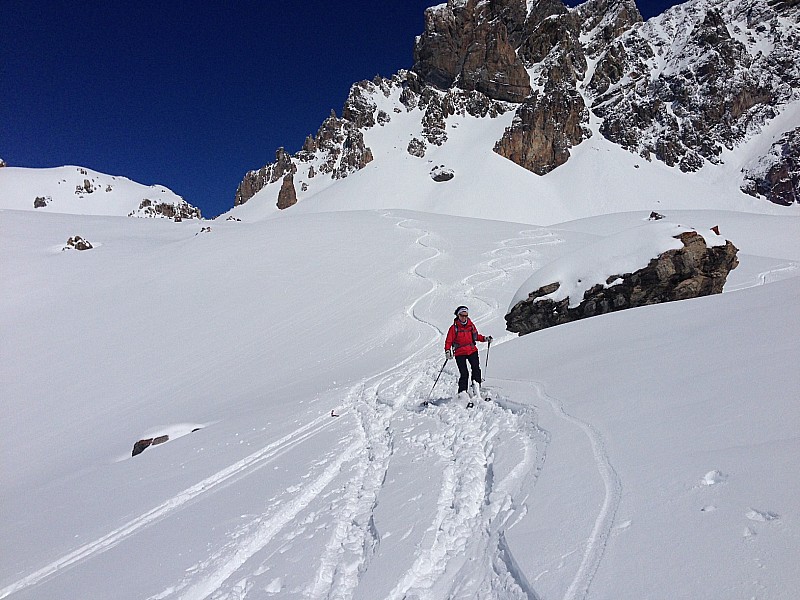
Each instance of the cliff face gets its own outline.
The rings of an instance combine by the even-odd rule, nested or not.
[[[448,142],[448,121],[454,114],[487,119],[513,111],[515,117],[494,145],[494,151],[533,173],[543,176],[569,160],[572,148],[596,133],[649,160],[657,160],[686,172],[722,162],[725,150],[732,150],[754,136],[790,104],[800,100],[800,5],[794,0],[692,0],[644,23],[634,0],[591,0],[571,10],[559,0],[453,0],[426,10],[424,30],[413,47],[413,69],[353,85],[340,115],[331,115],[295,155],[279,148],[274,162],[247,174],[237,190],[235,205],[241,204],[266,187],[274,188],[273,202],[282,194],[281,206],[290,206],[320,186],[320,182],[345,178],[369,164],[374,158],[363,134],[374,127],[391,127],[394,114],[412,112],[419,121],[419,133],[396,149],[422,159],[429,148]],[[791,150],[777,161],[775,147],[761,161],[782,164],[771,174],[753,171],[743,178],[742,190],[782,204],[798,201]],[[794,139],[787,130],[782,148],[794,148]]]

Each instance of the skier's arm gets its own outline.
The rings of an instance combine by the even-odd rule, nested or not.
[[[454,340],[455,334],[455,329],[452,325],[448,331],[446,338],[444,347],[445,351],[449,350],[452,346]]]

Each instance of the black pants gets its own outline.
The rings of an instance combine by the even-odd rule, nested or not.
[[[472,374],[472,380],[481,383],[481,372],[479,364],[478,352],[476,351],[470,355],[454,356],[460,373],[458,388],[459,393],[468,389],[470,376],[467,366],[467,362],[469,362]]]

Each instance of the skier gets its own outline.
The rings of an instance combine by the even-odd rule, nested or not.
[[[447,359],[455,358],[460,374],[458,389],[458,398],[467,401],[467,407],[474,406],[468,394],[470,375],[467,365],[468,362],[471,369],[473,394],[480,398],[481,373],[476,342],[491,342],[493,337],[481,335],[468,316],[470,310],[465,306],[460,306],[454,311],[455,317],[454,322],[447,334],[445,344],[445,352]]]

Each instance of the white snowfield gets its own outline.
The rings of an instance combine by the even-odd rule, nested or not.
[[[78,166],[64,166],[52,168],[36,168],[8,167],[0,168],[0,206],[6,209],[29,210],[85,215],[120,216],[145,216],[147,211],[140,210],[143,201],[148,200],[153,204],[187,205],[186,200],[162,185],[146,186],[124,177],[109,175]]]
[[[800,221],[797,216],[675,210],[654,205],[672,222],[702,230],[715,226],[740,248],[740,266],[731,273],[723,295],[614,313],[520,337],[504,332],[504,309],[534,270],[645,223],[650,211],[620,213],[547,226],[392,209],[330,212],[290,211],[254,223],[217,220],[208,233],[197,223],[0,210],[3,256],[0,262],[0,375],[3,409],[0,415],[0,598],[50,600],[466,599],[795,599],[800,589],[800,375],[795,365],[800,337]],[[479,348],[491,400],[468,410],[455,399],[457,368],[443,356],[443,338],[458,304],[467,304],[480,331],[496,340]],[[176,438],[129,458],[134,441],[167,433]],[[60,251],[64,240],[77,233],[97,244],[90,252]],[[421,408],[443,364],[444,371],[427,408]]]

